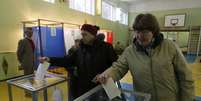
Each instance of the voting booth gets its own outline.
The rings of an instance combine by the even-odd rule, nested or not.
[[[100,30],[99,29],[98,34],[104,34],[105,36],[105,37],[104,41],[109,43],[112,44],[113,43],[113,39],[114,33],[110,30],[102,30],[104,29]]]
[[[36,66],[34,67],[37,67],[39,63],[38,61],[38,57],[42,56],[51,57],[63,57],[67,54],[67,50],[65,50],[70,48],[74,43],[71,41],[68,40],[72,40],[71,33],[70,31],[66,30],[67,29],[74,29],[79,30],[80,25],[64,22],[55,21],[51,20],[41,19],[37,19],[39,20],[27,21],[23,21],[23,28],[26,29],[27,27],[31,27],[33,30],[33,34],[32,38],[34,42],[36,48],[35,48],[36,64],[35,62]],[[67,40],[69,41],[66,41]]]

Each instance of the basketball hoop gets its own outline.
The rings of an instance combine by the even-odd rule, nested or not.
[[[171,23],[171,25],[175,27],[176,25],[176,23]]]
[[[171,19],[170,21],[171,25],[175,27],[178,23],[179,20],[177,19]]]
[[[165,17],[165,21],[164,26],[167,27],[181,27],[185,26],[185,18],[186,14],[177,14],[179,15],[175,14],[176,15],[172,14],[174,15],[166,15]]]

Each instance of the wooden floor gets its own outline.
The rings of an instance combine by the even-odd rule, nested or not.
[[[195,90],[196,96],[201,96],[201,63],[192,63],[194,64],[189,64],[189,66],[192,70],[194,79],[195,79],[195,85],[196,89]],[[13,96],[14,100],[12,101],[32,101],[30,97],[25,97],[24,95],[24,91],[18,88],[14,87],[13,88]],[[8,99],[8,95],[7,86],[6,82],[0,82],[0,101],[9,101]],[[60,84],[57,86],[61,89],[62,89],[64,97],[64,101],[67,101],[67,94],[68,96],[67,88],[67,84],[66,82],[62,84]],[[123,82],[132,84],[132,78],[129,72],[128,72],[125,77],[120,81]],[[49,88],[48,91],[48,101],[53,101],[52,98],[53,88]],[[43,101],[43,94],[41,91],[39,94],[39,101]]]
[[[201,63],[192,63],[194,64],[189,64],[189,67],[192,69],[193,77],[195,81],[195,92],[196,96],[201,96]]]

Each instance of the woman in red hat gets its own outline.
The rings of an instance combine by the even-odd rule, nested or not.
[[[92,82],[92,80],[96,75],[101,73],[111,66],[114,61],[116,61],[117,57],[117,56],[111,44],[107,43],[103,41],[97,40],[96,36],[99,29],[99,27],[97,26],[92,25],[88,24],[84,24],[81,29],[81,33],[82,37],[80,44],[80,47],[71,55],[69,55],[63,58],[43,57],[41,58],[40,59],[41,62],[47,61],[51,63],[51,65],[58,66],[69,67],[76,66],[77,68],[77,75],[76,82],[72,81],[72,86],[69,87],[73,89],[71,91],[73,98],[76,98],[80,96],[93,88],[98,85],[96,83]]]

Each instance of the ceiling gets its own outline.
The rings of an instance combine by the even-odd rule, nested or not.
[[[130,4],[142,2],[144,3],[148,2],[152,2],[159,1],[157,2],[168,1],[173,2],[178,1],[182,2],[189,1],[193,2],[196,1],[201,1],[199,0],[112,0],[115,1],[120,1],[121,2],[132,3]]]
[[[149,11],[166,10],[180,9],[189,8],[194,8],[201,7],[201,0],[111,0],[115,2],[120,2],[128,5],[128,9],[130,12],[134,12]]]

